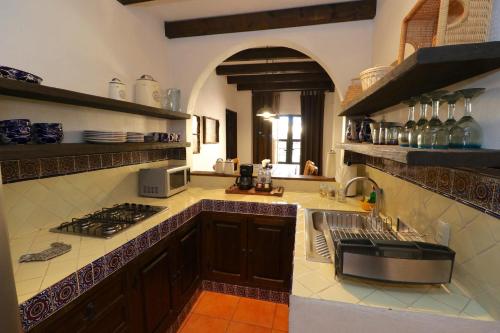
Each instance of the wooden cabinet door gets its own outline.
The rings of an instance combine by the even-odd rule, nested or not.
[[[196,218],[189,222],[179,231],[179,235],[176,241],[177,272],[175,285],[177,296],[178,304],[176,304],[176,309],[181,309],[187,302],[194,292],[200,282],[201,276],[201,234],[199,220],[200,219]]]
[[[139,288],[142,300],[143,316],[143,323],[145,332],[149,333],[156,332],[163,332],[170,323],[174,315],[173,302],[173,295],[171,282],[172,280],[172,272],[170,247],[167,247],[148,262],[139,270],[140,288]]]
[[[248,283],[252,286],[284,290],[288,290],[290,286],[291,271],[293,256],[293,245],[294,241],[293,230],[293,222],[291,219],[276,217],[250,217],[248,223]]]
[[[130,314],[127,302],[127,285],[126,276],[122,270],[114,274],[109,277],[99,285],[95,287],[60,310],[55,314],[29,332],[65,333],[68,332],[75,333],[92,332],[90,333],[103,332],[115,333],[122,332],[131,332],[129,325]]]
[[[246,263],[247,259],[246,246],[246,218],[240,215],[224,213],[205,213],[203,216],[203,246],[204,260],[203,267],[204,277],[210,280],[232,283],[241,283],[246,281]]]

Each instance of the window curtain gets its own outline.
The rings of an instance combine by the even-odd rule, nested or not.
[[[264,107],[270,108],[273,112],[277,113],[279,108],[279,101],[280,97],[279,93],[267,92],[252,92],[252,114],[253,140],[253,163],[258,164],[264,159],[272,159],[272,122],[266,120],[262,117],[255,116]]]
[[[301,94],[301,112],[302,122],[301,145],[300,166],[301,174],[303,173],[306,160],[312,160],[318,168],[318,175],[321,175],[322,169],[323,133],[324,107],[325,97],[324,91],[303,91]]]

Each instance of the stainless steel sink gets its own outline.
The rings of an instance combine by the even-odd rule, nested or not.
[[[365,229],[366,227],[367,214],[358,212],[329,210],[307,209],[305,211],[305,226],[306,248],[306,259],[308,260],[327,263],[331,263],[331,248],[329,249],[325,235],[325,231],[333,229],[344,230],[344,229],[355,230]]]

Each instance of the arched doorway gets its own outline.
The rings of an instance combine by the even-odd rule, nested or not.
[[[267,44],[251,44],[251,49],[238,46],[237,51],[226,52],[220,55],[205,68],[194,83],[188,101],[188,112],[194,115],[201,112],[197,105],[204,96],[200,96],[208,82],[212,80],[214,75],[224,76],[228,84],[233,85],[238,93],[248,91],[252,93],[271,92],[273,91],[291,95],[293,91],[297,97],[296,108],[300,117],[300,91],[310,90],[327,91],[329,96],[324,103],[329,106],[328,115],[324,120],[327,127],[324,131],[325,145],[321,149],[321,157],[315,162],[320,165],[326,163],[326,154],[331,147],[333,140],[334,126],[341,122],[335,118],[332,111],[334,100],[340,101],[340,93],[334,87],[332,77],[328,72],[314,56],[308,55],[308,51],[294,45],[294,47],[284,46],[290,43]],[[221,150],[215,150],[207,146],[206,150],[208,155],[203,158],[205,167],[207,171],[218,157],[226,157]],[[242,153],[241,162],[247,163],[258,162],[252,151],[251,157]],[[241,140],[238,134],[238,147],[246,142],[255,146],[255,141],[247,135]],[[200,157],[195,155],[191,161],[194,170],[198,171]],[[242,120],[247,128],[255,126],[255,120],[247,118]],[[188,121],[187,133],[189,134],[192,129]],[[292,162],[298,165],[296,157]],[[224,123],[221,130],[226,128]],[[285,150],[291,151],[288,146]],[[286,144],[280,141],[280,145]],[[292,144],[301,144],[297,142]],[[212,159],[207,162],[208,158]],[[251,103],[251,99],[247,101]]]

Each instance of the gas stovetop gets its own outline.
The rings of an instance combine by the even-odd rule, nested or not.
[[[104,238],[110,238],[120,232],[135,224],[144,220],[168,208],[167,207],[146,205],[130,203],[116,205],[111,208],[106,208],[91,214],[85,216],[81,218],[75,218],[70,222],[63,223],[57,227],[50,229],[50,231],[59,233],[74,234],[85,236]]]

